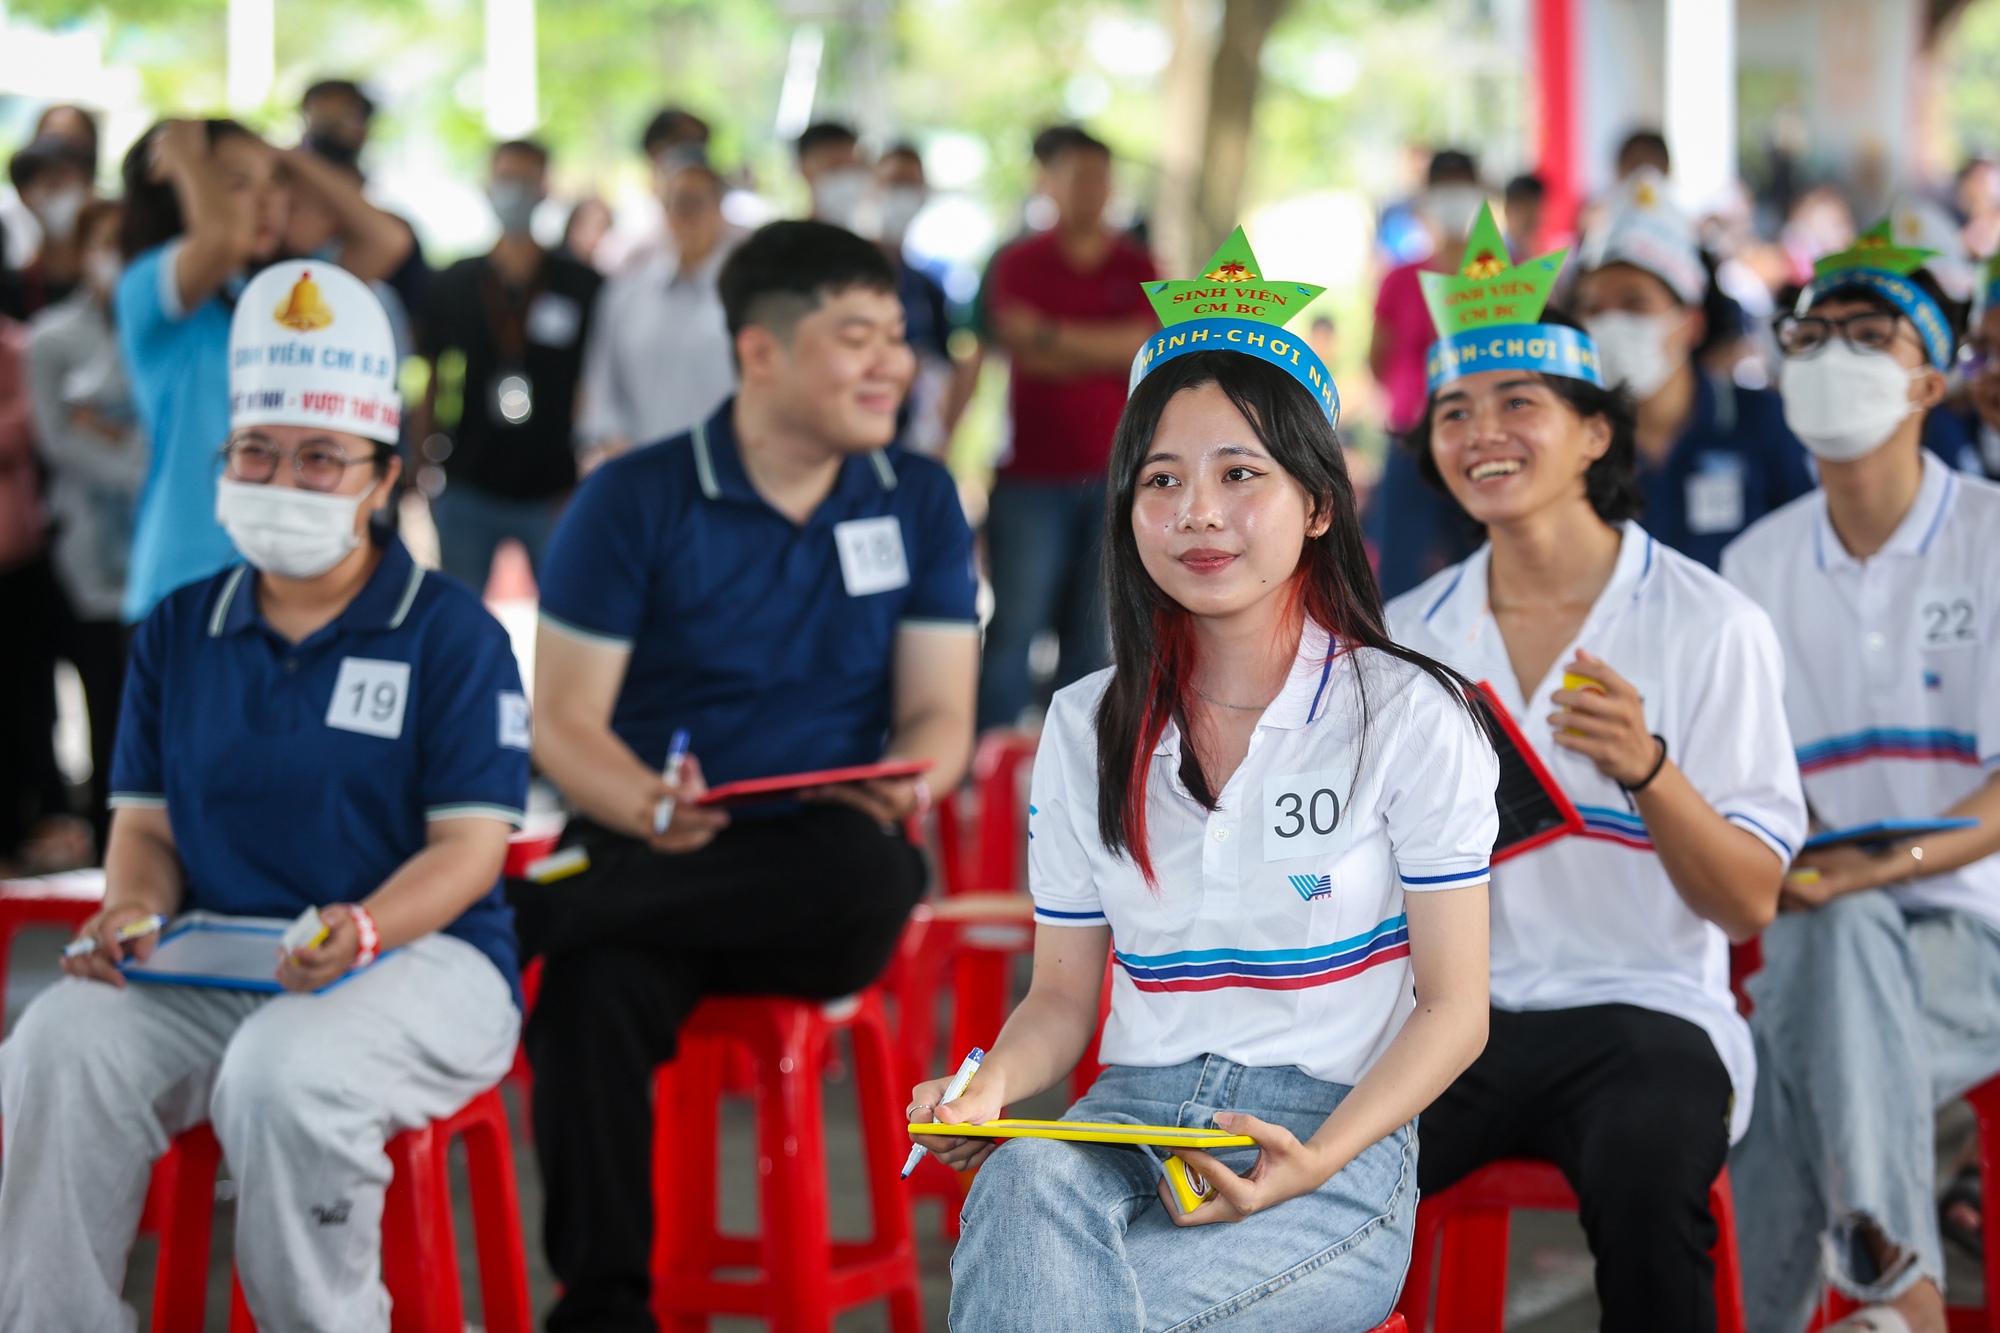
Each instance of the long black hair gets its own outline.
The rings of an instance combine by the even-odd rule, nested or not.
[[[1588,501],[1601,520],[1614,525],[1642,513],[1646,499],[1636,477],[1636,406],[1630,390],[1624,387],[1603,388],[1572,377],[1552,374],[1540,377],[1549,389],[1581,418],[1603,417],[1611,429],[1611,442],[1605,453],[1589,465],[1584,478]],[[1420,419],[1405,438],[1405,446],[1414,454],[1420,475],[1435,490],[1450,496],[1432,451],[1432,414],[1435,392]],[[1561,311],[1546,310],[1541,322],[1580,329],[1581,325]]]
[[[168,121],[158,121],[135,141],[122,160],[121,171],[124,193],[119,246],[127,261],[183,233],[185,223],[174,183],[151,179],[153,145]],[[203,121],[208,147],[212,150],[223,139],[233,134],[257,139],[255,133],[234,119],[216,118]]]
[[[1213,383],[1225,393],[1274,460],[1307,490],[1314,518],[1329,520],[1325,533],[1305,540],[1291,590],[1295,608],[1333,635],[1329,651],[1338,654],[1359,646],[1376,649],[1425,671],[1478,717],[1469,682],[1447,667],[1392,641],[1386,631],[1380,593],[1362,542],[1353,489],[1333,426],[1304,387],[1278,367],[1239,353],[1220,351],[1185,354],[1151,372],[1132,393],[1117,426],[1110,460],[1104,550],[1114,673],[1097,711],[1099,833],[1108,849],[1127,853],[1149,881],[1154,879],[1146,838],[1146,783],[1154,749],[1170,718],[1187,734],[1196,665],[1191,613],[1161,590],[1143,566],[1130,518],[1143,461],[1151,451],[1163,412],[1175,394]],[[1219,799],[1190,743],[1182,746],[1180,776],[1194,799],[1211,812]],[[1368,723],[1363,673],[1357,671],[1364,741]]]

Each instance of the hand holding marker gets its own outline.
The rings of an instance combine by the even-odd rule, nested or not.
[[[968,1054],[946,1089],[940,1104],[952,1102],[964,1093],[974,1075],[978,1072],[985,1054],[984,1049],[975,1047]],[[907,1179],[920,1163],[926,1149],[921,1143],[912,1147],[902,1170],[900,1178]]]
[[[114,933],[114,939],[122,946],[162,929],[167,924],[167,917],[157,914],[152,914],[124,923]],[[69,959],[78,958],[97,952],[100,946],[97,938],[93,935],[79,938],[66,945],[62,951],[62,957]]]
[[[690,744],[690,733],[684,728],[676,728],[670,739],[670,747],[663,773],[664,780],[671,785],[678,784]],[[653,813],[653,832],[655,836],[663,835],[668,829],[677,805],[677,797],[670,795],[658,800]]]

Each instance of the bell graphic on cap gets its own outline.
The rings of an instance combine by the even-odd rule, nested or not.
[[[310,332],[329,327],[334,321],[333,312],[325,301],[319,288],[308,269],[300,277],[274,313],[274,317],[279,324],[299,332]]]

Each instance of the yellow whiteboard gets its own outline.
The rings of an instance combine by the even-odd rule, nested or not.
[[[998,1119],[978,1125],[956,1125],[931,1122],[908,1124],[909,1131],[918,1136],[997,1138],[1038,1138],[1070,1141],[1208,1150],[1255,1146],[1255,1141],[1247,1136],[1230,1134],[1220,1129],[1056,1120]]]

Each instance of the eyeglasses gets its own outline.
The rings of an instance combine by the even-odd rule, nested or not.
[[[376,463],[383,453],[380,449],[360,458],[350,458],[338,444],[330,440],[307,441],[289,454],[293,470],[302,489],[319,492],[332,492],[339,488],[347,471],[356,466]],[[252,433],[233,436],[221,450],[227,476],[232,480],[253,484],[266,484],[272,481],[287,452],[269,437]]]
[[[1787,357],[1800,358],[1814,355],[1831,341],[1837,332],[1852,350],[1869,353],[1886,352],[1893,344],[1897,335],[1899,315],[1871,311],[1836,319],[1813,316],[1786,316],[1777,321],[1775,331],[1780,348]]]

